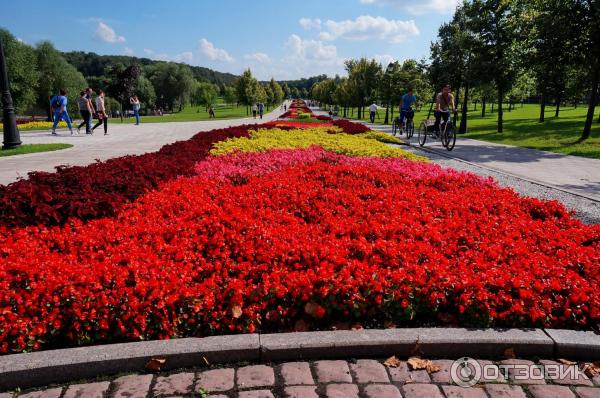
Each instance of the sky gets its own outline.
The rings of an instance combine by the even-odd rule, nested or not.
[[[169,0],[124,1],[104,0],[99,2],[23,0],[16,1],[2,0],[2,12],[0,26],[9,30],[20,40],[33,45],[43,40],[50,40],[61,51],[89,51],[101,54],[126,55],[181,62],[239,75],[248,66],[261,81],[269,79],[286,80],[325,74],[332,76],[336,74],[344,75],[344,59],[366,57],[373,58],[386,65],[393,60],[420,59],[428,56],[430,44],[435,39],[439,26],[450,19],[459,0],[263,0],[252,1],[232,0]]]

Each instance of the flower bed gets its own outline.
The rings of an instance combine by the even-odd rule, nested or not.
[[[36,174],[32,178],[1,188],[5,202],[14,197],[18,206],[34,206],[36,213],[9,219],[14,224],[32,224],[31,220],[44,220],[33,227],[0,227],[0,353],[90,344],[261,331],[266,332],[327,329],[341,322],[369,327],[429,325],[594,328],[600,321],[600,225],[587,226],[572,218],[560,203],[520,197],[511,190],[500,188],[491,180],[430,164],[406,152],[381,143],[392,138],[380,132],[362,131],[353,123],[340,127],[251,129],[247,126],[198,134],[190,140],[169,145],[152,154],[120,158],[90,166]]]
[[[198,176],[173,180],[137,200],[116,217],[82,223],[74,219],[68,226],[16,228],[0,236],[0,347],[1,353],[70,345],[245,332],[323,329],[339,322],[356,322],[366,326],[444,324],[467,326],[541,326],[590,328],[600,320],[599,281],[600,226],[585,226],[570,217],[560,204],[524,198],[483,178],[401,158],[355,158],[314,148],[237,154],[207,158],[196,166]]]

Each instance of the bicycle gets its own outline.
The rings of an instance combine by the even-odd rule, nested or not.
[[[421,147],[426,143],[428,134],[431,138],[440,139],[442,144],[448,151],[452,151],[455,146],[456,138],[455,125],[450,117],[447,122],[441,121],[436,131],[435,126],[435,119],[429,119],[422,122],[418,134],[418,140]]]
[[[401,118],[396,118],[393,123],[393,134],[395,137],[398,130],[400,137],[404,133],[406,133],[408,139],[412,138],[414,134],[414,111],[409,111],[411,112],[406,112],[404,120],[401,126],[398,120]]]

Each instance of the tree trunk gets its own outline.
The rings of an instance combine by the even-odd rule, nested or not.
[[[430,119],[433,109],[434,106],[436,101],[437,95],[434,91],[432,102],[428,113],[427,119]]]
[[[498,90],[498,123],[497,132],[502,134],[503,130],[503,107],[502,109],[503,101],[503,92],[500,90]]]
[[[484,96],[482,99],[482,117],[485,117],[486,113],[486,99]]]
[[[347,116],[347,108],[345,105],[343,112],[343,117],[346,118]]]
[[[492,102],[492,107],[490,113],[494,113],[494,108],[495,104],[496,103]]]
[[[384,123],[386,126],[389,122],[389,107],[390,109],[389,100],[386,108]]]
[[[477,111],[477,101],[475,101],[474,104],[474,111]]]
[[[582,141],[587,139],[590,137],[593,120],[598,98],[597,97],[598,90],[599,86],[599,81],[600,69],[596,65],[593,75],[592,84],[592,88],[590,92],[590,99],[585,125],[580,140]]]
[[[555,118],[558,118],[559,116],[561,100],[561,96],[559,94],[556,99],[556,103]]]
[[[540,111],[539,122],[542,123],[545,121],[545,101],[546,97],[544,93],[542,93],[540,100]]]
[[[120,102],[120,115],[121,123],[123,123],[123,104],[124,103]]]
[[[391,112],[391,119],[393,122],[394,118],[394,108],[393,103],[391,106],[390,104]]]
[[[468,93],[469,87],[467,81],[465,88],[465,92],[463,100],[463,105],[462,109],[461,120],[459,130],[459,134],[465,134],[467,130],[467,126],[468,106]]]

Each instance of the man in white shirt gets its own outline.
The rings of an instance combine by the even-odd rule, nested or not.
[[[371,123],[374,123],[378,108],[375,101],[374,101],[372,105],[369,107],[370,115],[370,119]]]

